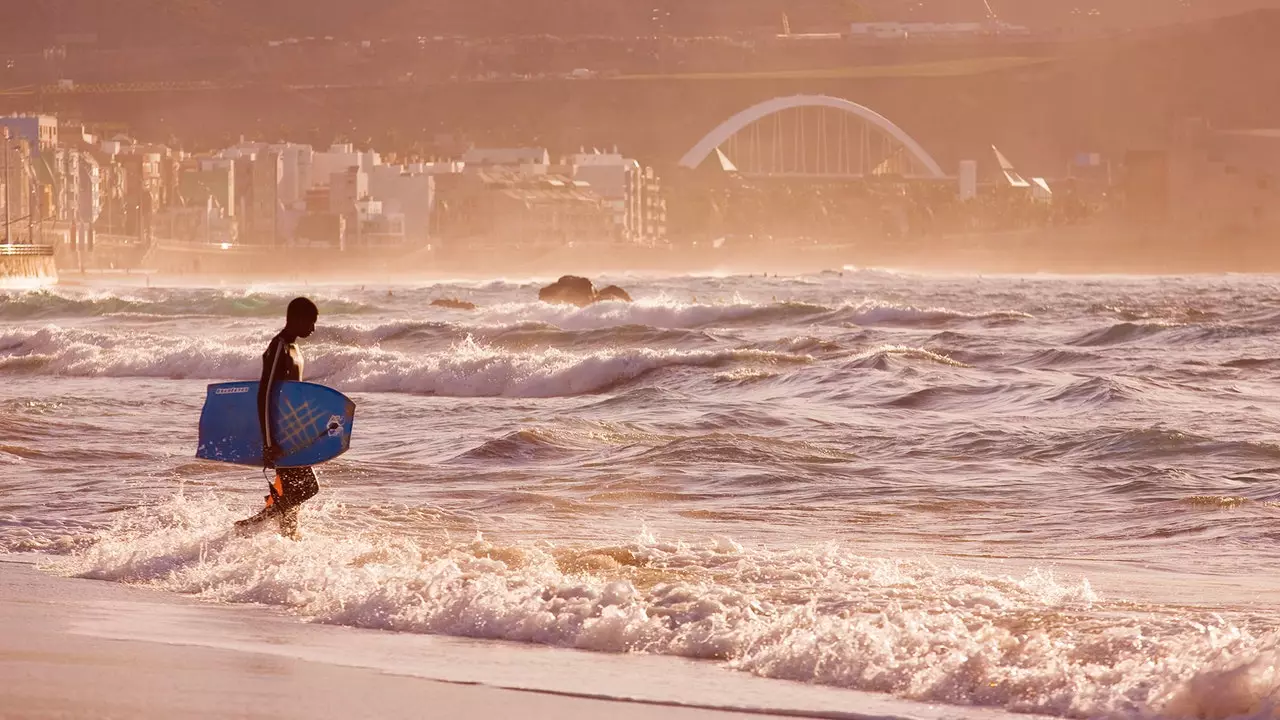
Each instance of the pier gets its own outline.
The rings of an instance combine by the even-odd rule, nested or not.
[[[54,247],[50,245],[28,244],[0,244],[0,287],[41,285],[55,283],[57,279],[57,270],[54,255]]]

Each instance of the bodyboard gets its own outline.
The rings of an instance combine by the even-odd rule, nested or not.
[[[298,467],[320,464],[341,455],[349,448],[355,409],[355,403],[340,392],[316,383],[285,381],[275,385],[276,400],[271,424],[274,443],[285,452],[275,463],[276,467]],[[199,441],[196,457],[216,461],[261,467],[263,463],[262,439],[258,415],[257,400],[259,381],[209,384],[199,423]]]

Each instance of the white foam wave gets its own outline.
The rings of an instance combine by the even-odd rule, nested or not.
[[[75,317],[117,316],[151,318],[201,317],[206,316],[250,317],[282,317],[288,302],[299,293],[280,288],[151,288],[111,289],[48,287],[34,291],[7,291],[0,288],[0,317],[21,320]],[[365,313],[377,308],[373,305],[361,303],[340,292],[307,289],[306,293],[316,301],[323,314]]]
[[[318,326],[312,340],[314,342],[332,342],[344,344],[369,346],[378,344],[405,335],[415,333],[437,334],[445,338],[463,333],[463,328],[452,323],[436,321],[428,322],[409,320],[401,320],[382,323],[325,324]]]
[[[850,360],[855,364],[864,364],[871,361],[876,361],[886,357],[902,357],[926,361],[958,368],[971,368],[972,366],[926,349],[900,345],[887,344],[875,347],[857,354]]]
[[[761,368],[738,368],[716,374],[715,379],[722,382],[737,383],[747,383],[771,379],[778,376],[778,372]]]
[[[261,372],[261,352],[248,345],[232,345],[223,341],[199,337],[164,336],[141,332],[115,331],[106,332],[46,326],[38,329],[17,329],[0,332],[0,372],[24,372],[79,377],[144,377],[232,379],[255,377]],[[268,336],[263,334],[261,345],[265,347]]]
[[[837,544],[780,550],[745,549],[727,538],[705,543],[667,542],[646,535],[618,546],[569,548],[538,542],[501,546],[477,538],[470,542],[412,539],[399,532],[326,533],[326,528],[349,527],[355,514],[332,502],[304,513],[304,541],[290,542],[268,533],[240,540],[226,532],[236,515],[218,499],[177,497],[157,507],[133,511],[60,567],[64,571],[99,579],[147,584],[216,601],[281,605],[320,622],[378,629],[510,640],[609,652],[652,652],[724,661],[731,667],[756,674],[882,692],[916,700],[996,707],[1071,717],[1274,718],[1280,687],[1275,666],[1280,639],[1275,630],[1252,631],[1217,615],[1175,608],[1145,608],[1140,613],[1101,600],[1085,582],[1065,582],[1040,571],[1021,576],[994,575],[946,565],[865,557]]]
[[[442,351],[414,354],[375,347],[323,344],[307,348],[306,377],[346,391],[397,392],[454,396],[552,397],[600,392],[664,367],[723,367],[735,364],[777,365],[809,362],[808,356],[749,349],[696,350],[659,350],[640,348],[578,352],[554,349],[520,352],[492,348],[467,339]],[[0,372],[21,372],[83,377],[154,377],[226,380],[255,378],[261,373],[261,350],[267,339],[235,345],[197,337],[168,337],[134,332],[105,332],[51,327],[34,330],[13,330],[0,333]]]
[[[755,302],[736,296],[729,301],[712,303],[679,300],[666,296],[638,300],[634,303],[602,302],[582,308],[544,303],[510,303],[481,309],[476,317],[480,322],[495,325],[537,322],[568,330],[587,330],[626,325],[639,325],[664,329],[686,329],[738,324],[753,321],[761,323],[808,319],[821,321],[824,316],[836,321],[857,325],[908,325],[933,324],[955,321],[1032,319],[1031,315],[1017,311],[964,312],[945,308],[921,308],[872,300],[830,306],[805,302],[783,301]]]
[[[999,310],[980,312],[966,312],[943,307],[923,308],[869,300],[859,304],[845,306],[852,311],[848,321],[856,325],[902,325],[933,324],[957,320],[965,321],[984,320],[1017,320],[1034,319],[1034,316],[1021,311]]]
[[[785,311],[789,308],[799,312],[808,311],[814,313],[827,311],[823,306],[783,303],[757,303],[738,298],[722,303],[685,302],[666,297],[640,299],[632,303],[613,301],[600,302],[581,308],[569,305],[542,303],[509,303],[482,309],[477,317],[482,322],[493,325],[537,322],[568,330],[590,330],[628,325],[638,325],[664,329],[689,329],[742,322],[773,310]]]
[[[467,339],[446,352],[417,356],[377,349],[344,350],[318,359],[318,372],[336,386],[352,390],[385,391],[456,396],[554,397],[600,392],[663,368],[684,367],[721,367],[737,363],[773,365],[808,362],[808,357],[755,350],[657,350],[642,348],[588,352],[571,352],[554,349],[525,352],[514,352],[487,347]]]

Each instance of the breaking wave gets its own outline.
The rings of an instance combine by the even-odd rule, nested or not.
[[[717,338],[701,330],[667,329],[638,325],[621,325],[579,330],[566,330],[544,322],[528,321],[506,324],[483,324],[442,322],[399,321],[390,323],[362,325],[334,324],[318,327],[311,341],[367,346],[381,343],[426,346],[455,343],[470,338],[484,343],[508,348],[613,346],[624,345],[650,346],[655,345],[681,345],[714,344]]]
[[[563,546],[537,542],[502,545],[476,536],[470,541],[356,530],[364,510],[328,503],[304,519],[305,540],[293,543],[269,533],[237,539],[226,530],[238,515],[215,497],[178,497],[156,506],[131,511],[56,568],[83,577],[142,584],[216,601],[280,605],[319,622],[356,627],[525,642],[611,653],[648,652],[711,660],[757,675],[893,694],[904,698],[1072,717],[1268,718],[1280,697],[1280,679],[1275,670],[1280,637],[1274,629],[1255,630],[1211,612],[1152,606],[1142,613],[1113,612],[1085,581],[1067,581],[1041,571],[1000,576],[949,565],[868,556],[836,543],[780,551],[745,547],[725,538],[700,543],[665,540],[647,534],[613,545]]]
[[[728,302],[710,303],[686,302],[665,297],[641,299],[633,303],[603,302],[582,308],[542,303],[515,303],[480,309],[476,317],[479,321],[494,324],[537,322],[567,330],[581,330],[620,326],[642,326],[661,329],[680,328],[690,329],[783,323],[809,323],[823,325],[875,325],[932,327],[955,322],[982,321],[1009,321],[1032,319],[1031,315],[1016,311],[996,311],[981,313],[969,313],[941,308],[921,308],[874,301],[829,305],[795,301],[753,302],[738,298]]]
[[[42,320],[58,318],[93,317],[116,315],[129,315],[165,317],[202,316],[283,318],[288,302],[297,294],[238,290],[182,289],[142,289],[132,292],[78,292],[59,289],[46,289],[26,292],[0,292],[0,319],[15,320]],[[377,311],[377,306],[350,300],[344,297],[329,297],[322,294],[308,293],[317,303],[323,314],[357,314]]]
[[[617,349],[578,352],[555,349],[514,351],[491,347],[466,339],[444,350],[419,355],[374,347],[319,345],[309,348],[305,376],[348,391],[387,392],[451,396],[551,397],[599,393],[635,380],[649,373],[668,368],[723,368],[735,365],[795,365],[810,362],[809,356],[750,349],[691,350]],[[0,372],[81,377],[158,377],[180,379],[234,380],[255,378],[261,373],[260,343],[235,345],[203,338],[178,338],[142,333],[115,333],[48,327],[37,330],[17,330],[0,333]]]

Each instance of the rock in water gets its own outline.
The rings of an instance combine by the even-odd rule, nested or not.
[[[596,302],[608,300],[614,300],[626,302],[632,302],[631,296],[623,289],[615,285],[610,285],[600,290],[595,294],[594,299]]]
[[[539,299],[545,302],[573,304],[582,307],[604,300],[612,300],[632,302],[631,296],[622,288],[612,285],[596,291],[592,282],[586,278],[566,274],[554,283],[539,290]]]
[[[538,296],[541,301],[552,303],[562,303],[573,304],[581,307],[591,304],[595,299],[595,291],[592,282],[588,279],[576,276],[567,275],[561,277],[554,283],[541,289]]]
[[[475,310],[477,306],[473,303],[453,298],[440,298],[432,301],[431,305],[450,309],[469,310]]]

